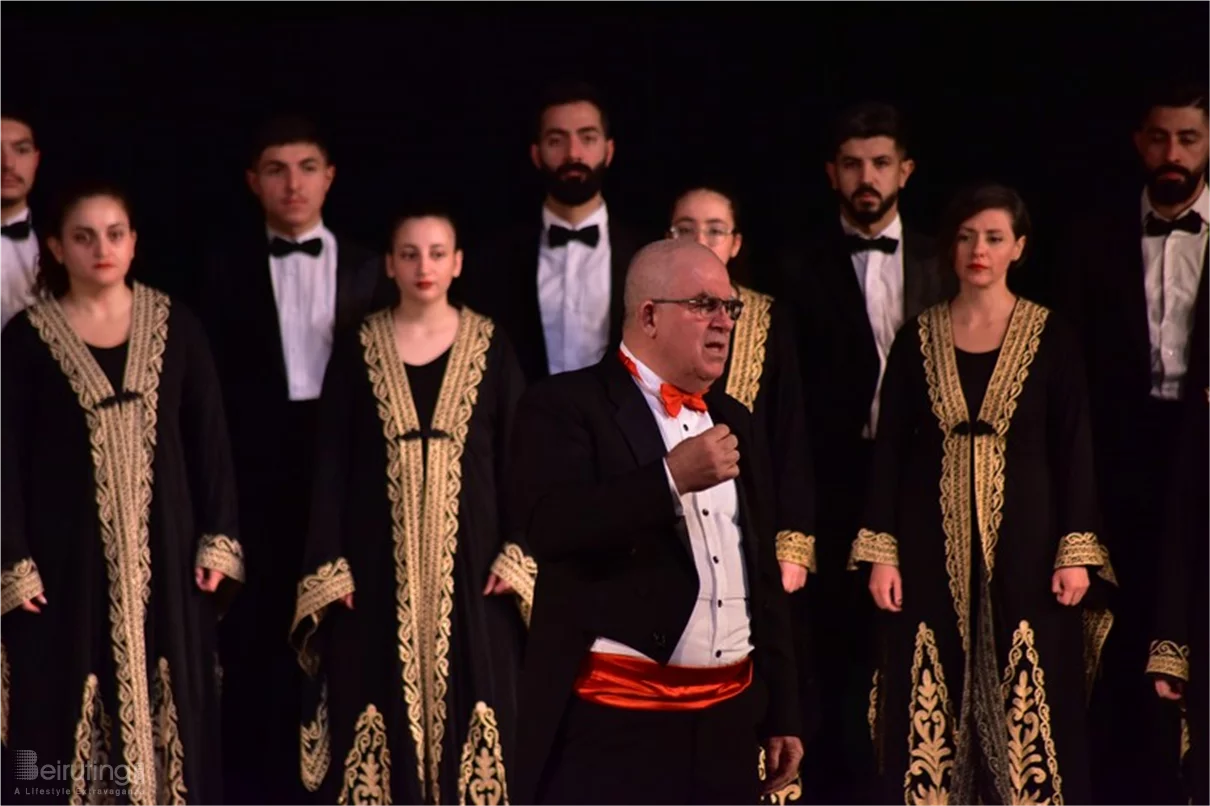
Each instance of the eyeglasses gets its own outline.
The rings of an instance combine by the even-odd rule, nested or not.
[[[735,231],[716,224],[712,224],[706,227],[704,231],[705,240],[709,245],[716,245],[728,236],[733,235]],[[686,224],[672,225],[667,234],[673,239],[682,238],[696,239],[703,231],[698,227]]]
[[[738,320],[743,311],[744,305],[743,301],[736,298],[724,299],[714,296],[702,294],[692,298],[682,299],[654,299],[650,301],[655,304],[676,304],[685,305],[692,313],[713,318],[721,310],[725,311],[732,321]]]

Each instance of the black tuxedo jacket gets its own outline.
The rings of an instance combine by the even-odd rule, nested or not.
[[[857,516],[865,487],[862,436],[878,382],[880,362],[863,295],[838,221],[830,230],[808,241],[804,248],[781,255],[779,303],[789,307],[797,324],[798,353],[802,368],[808,435],[814,458],[821,532],[848,527],[847,522]],[[953,273],[940,270],[933,241],[905,227],[903,233],[904,306],[903,318],[905,322],[954,292]],[[821,537],[820,563],[836,567],[856,532],[843,536],[843,546],[827,547]],[[838,554],[825,562],[824,554]]]
[[[687,528],[676,508],[663,463],[666,452],[659,428],[642,392],[613,352],[595,366],[549,378],[532,387],[520,404],[514,435],[513,464],[516,511],[540,567],[520,692],[514,801],[533,802],[580,665],[598,635],[627,644],[661,663],[667,663],[691,615],[700,588]],[[798,693],[788,605],[775,555],[765,448],[747,410],[716,387],[706,397],[711,417],[737,434],[741,459],[738,486],[743,555],[748,577],[755,683],[767,691],[760,715],[763,735],[799,735]]]
[[[539,246],[545,234],[540,224],[517,227],[492,236],[484,246],[468,254],[462,281],[462,293],[470,306],[490,317],[509,334],[527,381],[531,383],[549,375],[549,365],[538,295],[538,274]],[[625,277],[632,257],[646,242],[636,228],[610,213],[608,224],[611,254],[611,288],[609,354],[620,344]]]

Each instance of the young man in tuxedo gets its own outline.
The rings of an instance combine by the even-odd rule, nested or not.
[[[516,772],[509,786],[515,803],[755,803],[759,797],[758,756],[762,743],[767,753],[766,791],[775,791],[795,776],[802,752],[798,723],[797,684],[787,597],[782,587],[770,511],[768,453],[747,409],[715,385],[726,365],[731,329],[742,310],[723,263],[707,248],[689,240],[666,240],[644,247],[635,257],[624,287],[624,331],[619,345],[593,366],[546,379],[533,386],[519,406],[514,443],[515,499],[519,521],[540,564],[521,690]]]
[[[792,309],[797,320],[808,426],[817,483],[817,575],[799,616],[808,620],[818,648],[817,656],[830,659],[811,672],[818,691],[804,700],[819,700],[818,746],[809,747],[803,778],[810,798],[825,802],[862,802],[857,788],[872,764],[866,714],[873,667],[868,656],[873,624],[866,592],[856,589],[844,569],[862,508],[879,413],[879,391],[891,344],[903,323],[943,298],[946,292],[931,240],[903,225],[897,203],[916,166],[908,153],[904,125],[898,110],[886,104],[866,102],[844,110],[834,122],[825,169],[838,203],[837,218],[781,260],[781,297]]]
[[[33,231],[28,200],[35,181],[40,155],[31,124],[20,116],[4,113],[0,117],[0,228],[0,319],[1,327],[33,301],[33,289],[36,278],[39,249],[37,239]]]
[[[1158,537],[1164,523],[1163,507],[1171,485],[1170,461],[1176,455],[1182,400],[1206,394],[1204,384],[1195,382],[1209,362],[1206,259],[1210,228],[1210,193],[1207,189],[1207,87],[1203,84],[1157,87],[1144,102],[1133,138],[1144,174],[1142,183],[1076,221],[1063,259],[1061,309],[1082,332],[1088,372],[1105,539],[1119,577],[1121,594],[1102,660],[1103,679],[1094,696],[1093,712],[1099,744],[1094,775],[1100,802],[1168,803],[1177,801],[1179,714],[1175,704],[1157,699],[1152,682],[1141,674],[1152,652],[1152,610],[1160,587]]]
[[[212,259],[202,277],[197,304],[208,331],[222,384],[236,468],[248,583],[221,624],[221,661],[224,666],[224,744],[227,796],[237,802],[303,803],[299,769],[300,668],[286,640],[291,623],[309,510],[316,407],[335,331],[356,326],[366,314],[389,298],[382,255],[333,233],[323,222],[323,204],[337,172],[326,143],[308,120],[284,117],[271,120],[258,132],[246,170],[247,184],[265,212],[262,221]]]
[[[609,118],[599,93],[589,85],[577,83],[548,88],[541,104],[530,150],[531,161],[543,179],[545,195],[539,222],[494,235],[476,264],[468,265],[464,281],[467,303],[495,319],[511,336],[523,370],[529,381],[595,364],[620,337],[623,283],[628,262],[641,243],[634,229],[607,207],[602,189],[616,149]]]

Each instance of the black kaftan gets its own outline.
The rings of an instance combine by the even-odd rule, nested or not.
[[[12,801],[154,803],[216,802],[222,799],[217,717],[216,600],[195,584],[195,566],[211,567],[238,581],[243,579],[243,559],[236,528],[236,497],[220,391],[208,347],[196,318],[165,295],[135,283],[130,338],[120,347],[100,349],[85,345],[69,325],[57,301],[40,301],[9,323],[1,337],[3,377],[3,554],[4,745],[17,770],[2,795]],[[64,773],[32,780],[20,772],[20,764],[63,765]],[[20,605],[41,592],[47,599],[39,614],[24,611]]]
[[[506,802],[518,669],[537,567],[518,542],[510,542],[503,478],[507,439],[524,380],[508,342],[490,320],[463,307],[456,341],[445,355],[425,367],[406,367],[398,357],[390,309],[369,316],[360,328],[335,345],[320,402],[317,471],[303,580],[299,584],[293,635],[315,699],[301,728],[301,768],[304,784],[328,803],[399,803]],[[483,589],[492,569],[512,583],[519,596],[484,596]],[[350,592],[355,596],[351,612],[339,600]]]
[[[866,563],[897,564],[902,577],[902,613],[880,613],[878,668],[870,698],[870,720],[884,799],[909,802],[1087,802],[1090,792],[1085,714],[1087,695],[1112,617],[1104,607],[1113,574],[1107,552],[1098,540],[1090,431],[1082,361],[1072,333],[1042,306],[1018,300],[1001,348],[994,354],[963,354],[954,347],[948,302],[930,308],[902,327],[888,359],[865,525],[852,545],[851,568]],[[1093,584],[1080,607],[1060,606],[1050,586],[1056,567],[1087,566]]]

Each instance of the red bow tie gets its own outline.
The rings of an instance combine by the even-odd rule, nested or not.
[[[703,393],[690,394],[668,383],[662,383],[660,389],[660,397],[665,410],[673,418],[678,416],[683,406],[702,414],[708,410],[703,397]],[[621,361],[635,378],[640,378],[637,366],[624,352],[619,351],[618,355]]]

